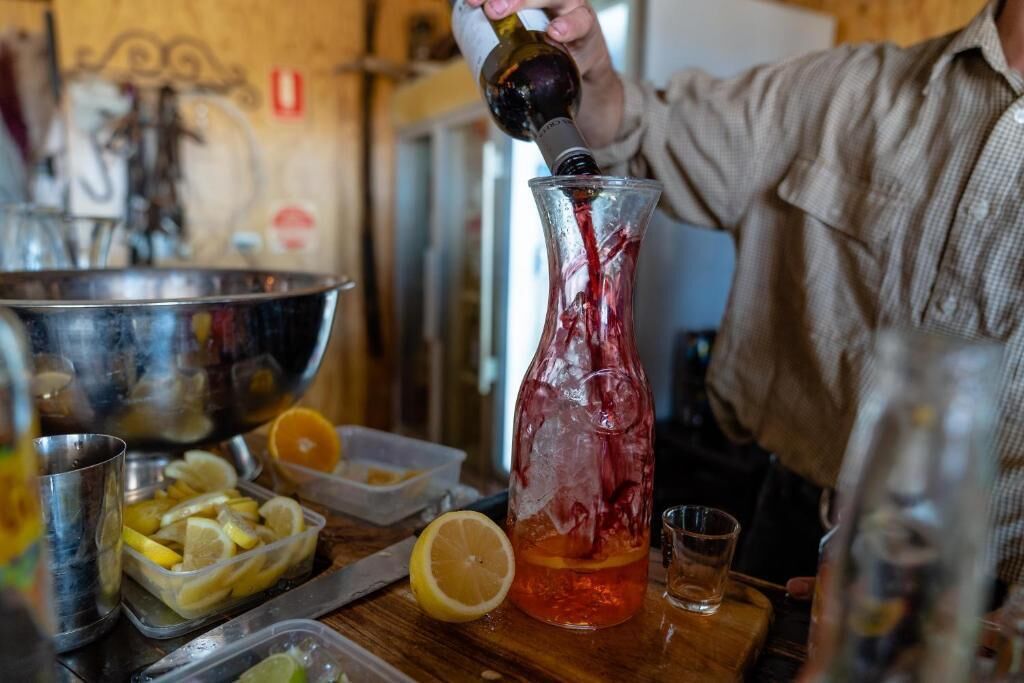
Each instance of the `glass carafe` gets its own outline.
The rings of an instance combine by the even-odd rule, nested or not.
[[[646,591],[653,478],[653,400],[635,345],[633,322],[633,288],[640,243],[662,190],[656,182],[599,177],[553,177],[530,182],[544,226],[549,262],[549,296],[547,317],[539,347],[521,387],[516,406],[508,527],[516,558],[516,577],[510,594],[514,603],[531,616],[556,625],[575,628],[599,628],[625,622],[640,608]]]
[[[803,681],[896,681],[937,683],[968,680],[984,601],[987,571],[988,511],[996,466],[994,442],[1001,367],[1001,346],[912,332],[882,332],[877,343],[877,381],[863,404],[849,443],[839,483],[841,521],[828,560],[831,569],[825,590],[822,618],[814,632],[813,656]]]

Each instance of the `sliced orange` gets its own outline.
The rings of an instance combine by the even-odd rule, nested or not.
[[[279,415],[272,424],[269,436],[269,449],[272,456],[277,459],[324,472],[333,471],[341,456],[341,443],[333,425],[320,413],[314,410],[305,408],[293,408]]]

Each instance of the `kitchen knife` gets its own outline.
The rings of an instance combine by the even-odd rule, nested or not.
[[[416,541],[415,535],[401,541],[345,567],[325,573],[252,609],[190,641],[133,677],[134,682],[145,683],[207,656],[218,649],[280,621],[299,618],[314,619],[387,586],[408,576],[410,556]],[[479,500],[462,509],[479,511],[493,518],[503,517],[507,501],[507,491]]]

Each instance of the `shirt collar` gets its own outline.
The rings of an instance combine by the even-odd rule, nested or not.
[[[986,61],[993,70],[1009,78],[1009,69],[996,24],[996,18],[1005,0],[991,0],[975,18],[962,30],[956,34],[934,63],[925,91],[927,93],[933,82],[943,74],[954,59],[961,54],[974,50],[979,50]]]

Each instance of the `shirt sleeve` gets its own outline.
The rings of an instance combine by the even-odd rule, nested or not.
[[[684,70],[672,77],[665,91],[624,78],[625,96],[624,118],[615,142],[595,152],[598,163],[608,174],[648,177],[660,180],[664,186],[662,207],[678,219],[691,224],[733,231],[756,195],[776,183],[793,162],[809,131],[819,127],[806,125],[808,117],[820,116],[833,84],[849,53],[840,48],[758,68],[731,79],[719,79],[699,70]]]

